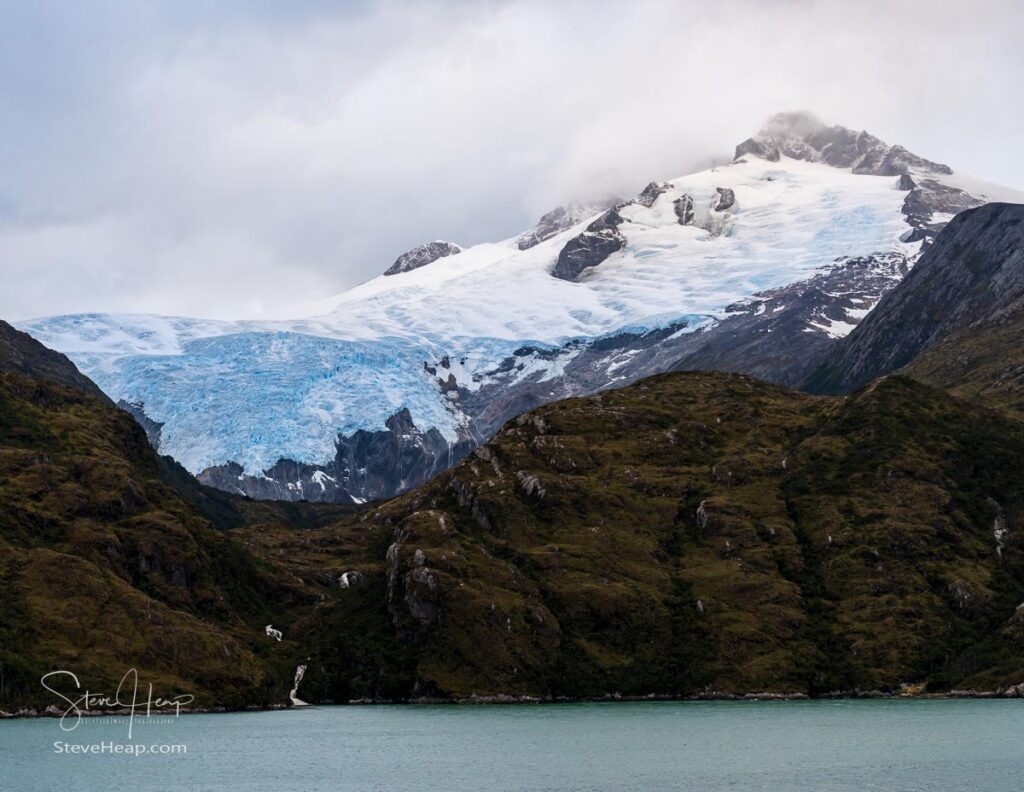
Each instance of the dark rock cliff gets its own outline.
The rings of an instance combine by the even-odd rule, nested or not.
[[[283,459],[259,474],[246,473],[241,466],[233,462],[208,468],[196,477],[203,484],[258,499],[336,503],[354,503],[391,497],[415,487],[463,458],[477,444],[467,437],[450,444],[434,426],[422,431],[416,427],[408,410],[404,408],[387,419],[385,430],[359,430],[350,435],[339,435],[336,441],[337,452],[334,459],[324,464],[309,464]]]

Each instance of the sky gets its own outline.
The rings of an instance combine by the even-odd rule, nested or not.
[[[513,236],[560,203],[634,193],[652,180],[673,178],[723,160],[774,111],[804,109],[992,182],[1024,190],[1024,155],[1021,151],[1024,5],[1017,0],[812,2],[808,0],[709,2],[595,0],[438,2],[290,0],[137,0],[131,3],[94,0],[0,0],[0,318],[10,321],[74,312],[150,312],[218,318],[267,318],[341,291],[384,271],[400,253],[426,240],[445,239],[466,245]]]

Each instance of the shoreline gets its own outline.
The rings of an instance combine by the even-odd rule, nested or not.
[[[345,702],[322,702],[318,704],[289,705],[284,703],[262,706],[252,705],[241,708],[213,707],[183,708],[177,713],[163,713],[157,717],[176,717],[180,715],[219,714],[254,712],[272,712],[322,706],[433,706],[446,705],[483,706],[546,705],[592,703],[695,702],[767,702],[885,700],[1001,700],[1024,699],[1024,683],[986,691],[968,690],[954,690],[936,693],[874,690],[862,691],[839,691],[813,696],[803,693],[778,693],[767,691],[755,693],[736,694],[720,691],[710,691],[689,696],[608,694],[594,697],[547,697],[499,695],[456,698],[420,697],[402,700],[368,699],[356,699]],[[27,707],[11,712],[0,710],[0,720],[61,718],[65,713],[52,704],[42,709]],[[127,717],[133,714],[129,708],[79,712],[82,718]]]

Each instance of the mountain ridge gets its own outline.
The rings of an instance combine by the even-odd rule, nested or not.
[[[978,325],[998,325],[1021,315],[1024,305],[1024,205],[993,203],[957,214],[900,285],[881,300],[877,308],[852,333],[839,343],[832,354],[804,385],[813,392],[850,392],[878,377],[907,366],[934,345],[961,330],[976,332]]]

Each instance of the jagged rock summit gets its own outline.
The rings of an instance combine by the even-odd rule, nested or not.
[[[979,206],[989,200],[1005,200],[1000,196],[980,195],[966,188],[950,167],[919,156],[898,145],[890,145],[866,131],[858,132],[839,125],[828,126],[808,112],[787,112],[773,115],[757,134],[736,147],[734,162],[741,162],[747,154],[778,163],[782,157],[850,169],[853,174],[898,177],[897,190],[908,191],[902,208],[910,229],[903,241],[930,243],[948,220],[961,211]]]
[[[828,126],[809,112],[782,112],[771,117],[757,134],[738,145],[734,154],[737,160],[749,153],[777,163],[781,156],[811,162],[819,162],[839,168],[851,168],[853,173],[868,175],[897,176],[916,170],[943,175],[951,175],[953,171],[949,166],[931,161],[910,152],[900,145],[889,145],[866,131],[858,132],[839,125]]]
[[[432,263],[441,258],[458,254],[462,252],[462,248],[456,244],[441,240],[437,240],[426,244],[420,245],[400,255],[396,260],[382,275],[390,276],[417,269]]]

